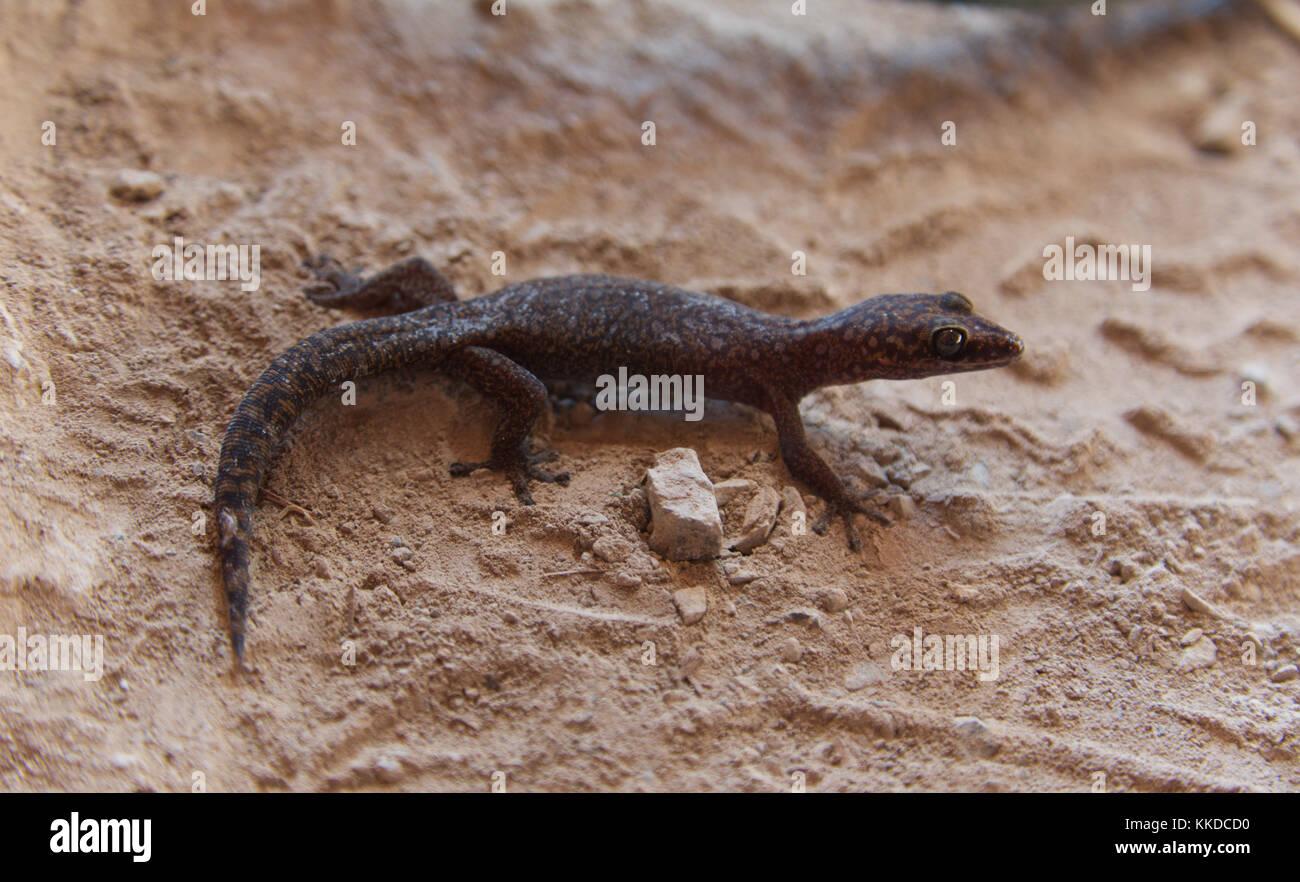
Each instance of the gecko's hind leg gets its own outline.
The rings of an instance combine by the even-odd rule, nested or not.
[[[324,255],[303,261],[303,266],[316,276],[316,280],[304,286],[304,294],[317,305],[380,312],[386,314],[400,313],[422,308],[440,302],[452,302],[457,300],[453,286],[439,270],[422,258],[410,258],[363,280],[357,273],[360,269],[349,271],[332,258]]]
[[[482,462],[456,462],[449,467],[453,477],[462,477],[484,468],[502,471],[510,482],[519,502],[526,505],[535,504],[528,486],[531,480],[567,484],[571,478],[567,472],[553,473],[538,468],[538,464],[556,458],[553,450],[530,455],[527,448],[528,436],[548,400],[546,388],[536,376],[512,360],[494,350],[478,347],[468,347],[457,352],[443,365],[448,373],[466,382],[495,403],[499,418],[494,430],[489,460]]]

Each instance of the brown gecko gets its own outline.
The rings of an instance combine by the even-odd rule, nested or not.
[[[422,258],[404,261],[363,281],[325,256],[304,263],[318,278],[304,290],[315,304],[395,313],[320,331],[276,357],[240,402],[223,441],[215,490],[219,551],[229,608],[230,637],[238,660],[243,659],[249,583],[250,540],[255,499],[284,433],[310,403],[345,381],[414,365],[436,366],[469,384],[497,404],[498,416],[487,461],[450,464],[451,475],[463,476],[483,467],[504,472],[521,504],[533,504],[530,481],[567,483],[569,475],[539,468],[550,455],[529,453],[528,437],[548,399],[543,380],[589,380],[622,367],[642,375],[704,375],[708,397],[760,407],[774,418],[781,455],[791,474],[828,502],[825,513],[812,527],[822,534],[833,515],[844,515],[850,546],[860,547],[850,515],[860,512],[888,524],[886,517],[850,493],[833,469],[807,444],[798,401],[817,388],[876,379],[905,379],[999,367],[1015,361],[1024,349],[1019,336],[975,314],[969,300],[958,293],[881,295],[822,318],[795,319],[763,313],[722,298],[640,279],[603,275],[574,275],[521,282],[470,300],[459,302],[449,281]]]

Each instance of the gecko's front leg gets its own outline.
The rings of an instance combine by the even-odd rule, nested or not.
[[[811,526],[819,534],[824,534],[831,518],[838,514],[843,516],[850,548],[855,552],[861,549],[861,541],[852,519],[853,513],[861,513],[883,524],[890,524],[891,520],[881,512],[851,494],[837,474],[808,444],[797,403],[777,395],[770,395],[766,409],[773,418],[778,432],[781,455],[792,476],[805,484],[826,501],[827,507],[822,516]]]

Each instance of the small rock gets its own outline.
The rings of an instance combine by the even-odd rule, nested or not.
[[[673,599],[684,625],[691,625],[700,621],[707,611],[707,595],[703,588],[696,587],[681,589],[673,593]]]
[[[845,677],[844,684],[849,691],[856,691],[883,682],[885,678],[884,671],[873,661],[864,661],[855,665]]]
[[[619,571],[615,577],[615,585],[626,590],[635,590],[641,587],[643,583],[642,577],[623,571]]]
[[[1000,749],[1000,742],[989,727],[979,717],[969,716],[959,716],[954,718],[953,725],[956,732],[975,753],[986,758],[994,756]]]
[[[408,561],[413,557],[414,553],[410,548],[404,547],[397,547],[391,554],[392,559],[399,563],[404,563]]]
[[[123,169],[118,172],[110,191],[111,195],[124,201],[133,202],[147,202],[160,196],[165,188],[164,179],[156,173],[147,170]]]
[[[1203,629],[1198,628],[1194,628],[1184,634],[1179,643],[1185,647],[1193,644],[1200,640],[1204,633]]]
[[[980,597],[979,589],[972,586],[960,585],[953,585],[951,589],[952,596],[955,601],[962,604],[970,604],[978,601]]]
[[[797,609],[786,614],[786,620],[793,623],[808,625],[812,627],[820,627],[820,616],[815,610]]]
[[[1286,682],[1300,677],[1300,668],[1293,664],[1280,667],[1269,677],[1271,681],[1277,683]]]
[[[687,650],[683,656],[679,665],[679,671],[682,677],[690,677],[701,667],[703,660],[701,654],[693,648]]]
[[[987,465],[981,461],[977,461],[968,469],[966,477],[973,484],[977,486],[987,488],[991,486],[991,476]]]
[[[1203,636],[1200,640],[1184,649],[1178,663],[1178,671],[1189,671],[1209,667],[1217,661],[1217,648],[1213,641]]]
[[[781,643],[780,653],[781,657],[784,662],[793,664],[798,662],[802,659],[803,650],[801,645],[797,638],[792,637]]]
[[[332,578],[332,572],[328,561],[325,558],[317,557],[314,563],[314,569],[315,573],[319,578],[328,580]]]
[[[733,562],[729,562],[724,568],[727,578],[728,583],[734,586],[744,585],[754,581],[761,577],[760,574],[751,570],[738,565]]]
[[[597,556],[610,563],[620,563],[626,560],[634,549],[631,543],[621,537],[612,535],[600,536],[593,544],[592,550]]]
[[[1271,398],[1273,391],[1271,383],[1271,375],[1267,366],[1260,363],[1254,362],[1243,365],[1240,372],[1241,378],[1254,384],[1257,396],[1260,400]]]
[[[648,470],[646,484],[651,513],[650,547],[671,560],[692,560],[716,557],[722,551],[722,525],[713,486],[703,471],[695,451],[688,448],[675,448],[658,455],[655,466]]]
[[[855,471],[870,488],[881,489],[888,486],[891,481],[893,466],[889,474],[873,459],[862,459],[856,463]]]
[[[775,524],[782,497],[773,488],[765,486],[760,489],[747,506],[741,532],[741,538],[731,544],[733,548],[742,553],[749,553],[766,541]]]
[[[714,484],[714,492],[719,506],[725,506],[734,499],[740,497],[746,497],[753,492],[756,486],[753,481],[746,479],[730,479]]]
[[[1222,97],[1199,118],[1193,136],[1193,142],[1198,149],[1205,151],[1226,154],[1238,151],[1243,148],[1242,137],[1242,125],[1246,118],[1243,101],[1239,94],[1229,93]]]
[[[781,506],[781,512],[784,517],[791,520],[796,512],[802,512],[806,518],[807,510],[802,497],[796,488],[787,485],[782,489],[781,494],[782,499]]]
[[[889,511],[901,520],[906,520],[914,517],[917,509],[915,501],[910,495],[904,494],[900,494],[889,499],[888,505]]]
[[[376,776],[383,783],[393,784],[400,780],[403,774],[402,764],[392,757],[384,756],[375,761],[373,769]]]
[[[844,590],[837,588],[827,590],[818,600],[822,609],[831,613],[838,613],[844,611],[849,605],[849,598],[847,594]]]
[[[1217,618],[1226,618],[1225,614],[1216,606],[1198,595],[1189,588],[1183,587],[1181,595],[1182,601],[1186,607],[1193,611],[1205,614]]]

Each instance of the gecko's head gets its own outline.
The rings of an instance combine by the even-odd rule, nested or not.
[[[1018,335],[976,314],[969,299],[955,291],[937,295],[925,294],[888,295],[871,299],[853,308],[858,314],[855,347],[864,358],[867,377],[903,379],[994,368],[1013,363],[1023,354],[1024,344]]]

